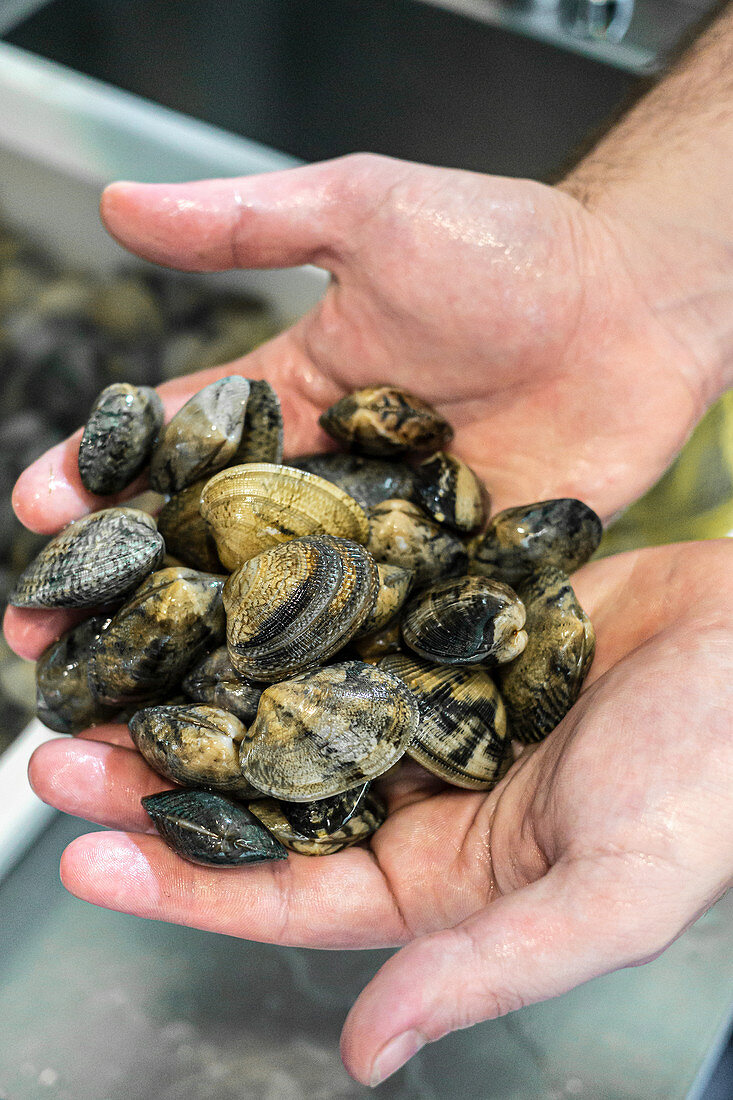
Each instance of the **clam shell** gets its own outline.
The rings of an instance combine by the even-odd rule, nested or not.
[[[76,734],[93,725],[113,719],[118,709],[100,704],[91,694],[87,680],[88,662],[92,646],[110,618],[96,616],[80,623],[47,648],[36,663],[36,686],[37,716],[49,729],[68,734]]]
[[[591,666],[595,650],[595,634],[590,620],[578,602],[567,576],[555,568],[549,567],[534,574],[518,588],[526,606],[528,642],[524,652],[513,662],[497,670],[497,682],[506,707],[511,736],[525,743],[541,740],[550,733],[570,709],[578,697],[584,680]]]
[[[188,861],[209,866],[233,866],[287,858],[287,851],[262,825],[249,810],[225,797],[212,792],[196,790],[165,791],[140,800],[162,838],[169,847]]]
[[[366,543],[369,531],[368,519],[362,508],[350,497],[336,486],[316,476],[294,468],[266,463],[251,463],[226,469],[209,480],[201,494],[201,513],[213,530],[220,557],[226,568],[232,570],[262,551],[296,537],[316,535],[330,535]]]
[[[109,494],[119,492],[132,482],[146,465],[164,418],[163,403],[155,390],[145,386],[138,387],[125,383],[115,383],[102,390],[93,407],[84,429],[79,449],[78,464],[82,483],[88,491],[99,494]]]
[[[249,389],[248,380],[236,375],[221,379],[205,387],[187,402],[162,430],[152,456],[150,468],[150,481],[153,488],[162,493],[176,492],[224,467],[234,456],[240,444]]]
[[[377,568],[367,550],[357,542],[325,536],[318,538],[300,538],[266,551],[247,562],[227,580],[223,594],[227,620],[227,644],[234,668],[251,678],[271,681],[282,679],[325,660],[349,641],[367,617],[374,603],[378,582]]]
[[[185,704],[149,707],[135,713],[129,723],[130,734],[135,745],[150,766],[161,775],[179,784],[212,788],[233,793],[240,797],[257,797],[258,792],[243,778],[240,767],[238,746],[246,731],[244,725],[233,715],[217,707],[207,705]]]
[[[170,567],[152,574],[116,614],[94,644],[89,661],[89,683],[92,694],[102,702],[112,704],[157,697],[177,687],[186,672],[209,649],[222,644],[225,633],[225,620],[221,597],[223,578],[180,567]]]
[[[384,563],[377,563],[378,585],[372,609],[360,627],[357,637],[382,630],[401,610],[411,590],[413,576],[412,571],[405,568]]]
[[[415,586],[420,587],[446,576],[464,573],[467,567],[467,553],[462,541],[454,534],[433,521],[416,504],[401,500],[388,500],[369,508],[369,532],[367,547],[378,562],[401,566],[413,572]]]
[[[226,646],[217,649],[206,657],[190,671],[183,681],[182,686],[185,693],[194,701],[214,705],[234,715],[247,725],[254,720],[261,695],[265,685],[251,680],[237,671],[232,664]]]
[[[505,708],[493,680],[484,669],[434,665],[409,656],[399,654],[385,657],[378,666],[402,679],[414,694],[420,710],[419,727],[405,752],[435,775],[459,787],[487,790],[494,786],[503,773],[509,749]]]
[[[354,638],[350,648],[354,651],[358,658],[368,663],[377,663],[388,654],[400,652],[402,648],[401,631],[399,621],[395,619],[382,629]]]
[[[251,803],[250,810],[286,848],[304,855],[319,856],[332,854],[369,838],[387,818],[386,807],[382,799],[365,785],[334,797],[307,803],[295,803],[269,799]]]
[[[488,578],[467,576],[439,582],[415,597],[408,606],[402,618],[402,633],[404,641],[413,651],[430,661],[442,664],[465,664],[484,662],[496,664],[514,660],[527,644],[527,635],[523,628],[525,621],[525,608],[516,593],[506,585]]]
[[[21,607],[89,607],[111,602],[131,592],[162,560],[165,550],[163,539],[156,530],[155,521],[144,512],[130,508],[111,508],[93,514],[71,524],[48,542],[19,578],[9,598],[11,604]]]
[[[250,463],[281,463],[283,455],[283,418],[279,398],[270,383],[264,380],[248,380],[250,389],[246,408],[241,442],[233,460],[235,464]]]
[[[435,450],[451,440],[453,432],[447,421],[431,406],[423,400],[393,386],[380,385],[363,388],[347,395],[324,412],[319,419],[320,426],[335,439],[349,447],[368,455],[391,456],[418,450]]]
[[[461,534],[469,534],[483,526],[489,506],[488,493],[474,472],[456,456],[441,451],[429,457],[414,469],[414,500],[437,522],[447,526]]]
[[[470,572],[494,577],[514,586],[533,571],[544,566],[553,566],[569,574],[586,562],[598,547],[602,533],[602,523],[594,511],[581,501],[573,498],[558,498],[506,509],[493,517],[484,536],[472,549]]]
[[[388,499],[411,499],[414,489],[415,476],[413,468],[405,462],[366,457],[361,455],[338,453],[313,454],[292,461],[290,465],[321,477],[335,484],[355,499],[364,509]]]
[[[385,772],[403,755],[404,747],[416,733],[419,714],[417,702],[401,680],[381,670],[361,662],[342,662],[267,688],[261,698],[257,716],[240,747],[243,774],[253,785],[274,797],[289,801],[306,802],[339,794]]]
[[[202,479],[171,496],[162,507],[157,517],[158,529],[165,541],[167,551],[183,564],[204,572],[223,573],[225,569],[219,558],[215,540],[208,525],[200,514],[200,496],[207,479]]]

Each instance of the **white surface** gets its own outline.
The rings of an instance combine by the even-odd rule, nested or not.
[[[0,863],[0,880],[55,815],[54,810],[40,801],[30,788],[27,777],[28,760],[37,746],[57,735],[34,719],[0,757]]]

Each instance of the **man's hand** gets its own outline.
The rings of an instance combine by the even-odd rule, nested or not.
[[[62,858],[62,878],[72,893],[102,906],[254,939],[326,948],[407,945],[376,974],[353,1008],[343,1032],[343,1054],[348,1070],[361,1081],[377,1083],[425,1043],[453,1030],[568,990],[593,976],[654,957],[727,889],[733,877],[730,714],[733,707],[733,645],[728,628],[733,617],[733,542],[720,541],[635,552],[588,565],[575,576],[576,592],[595,623],[599,647],[588,683],[576,706],[546,742],[525,752],[496,790],[488,795],[446,788],[410,762],[385,784],[391,813],[369,846],[318,859],[291,854],[285,864],[216,871],[187,864],[155,837],[139,798],[167,786],[132,749],[124,727],[101,727],[82,739],[52,741],[37,751],[31,763],[31,781],[41,797],[61,809],[123,831],[87,834],[72,843]]]

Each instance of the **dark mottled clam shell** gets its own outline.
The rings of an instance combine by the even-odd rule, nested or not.
[[[311,455],[293,460],[290,465],[321,477],[335,484],[355,499],[364,509],[388,499],[411,499],[414,488],[414,469],[406,463],[343,453],[326,453]]]
[[[539,571],[518,587],[526,608],[528,641],[524,652],[512,663],[497,670],[497,682],[506,706],[511,736],[523,742],[540,741],[552,731],[574,704],[593,660],[595,648],[595,634],[590,620],[579,604],[566,574],[551,567]]]
[[[80,623],[47,648],[36,664],[36,683],[37,717],[49,728],[61,733],[76,734],[93,725],[113,720],[118,708],[105,706],[92,696],[87,682],[88,662],[92,646],[110,618],[96,616]]]
[[[191,862],[208,866],[235,866],[287,858],[287,851],[262,825],[249,810],[225,797],[212,792],[196,790],[165,791],[140,800],[162,838],[174,852]]]
[[[376,565],[367,550],[356,542],[324,536],[298,539],[268,550],[247,562],[227,580],[223,594],[227,618],[227,643],[233,666],[250,678],[270,681],[282,679],[325,660],[349,641],[370,612],[376,596],[378,581]]]
[[[450,441],[454,432],[447,421],[431,406],[423,400],[393,386],[380,385],[363,388],[347,395],[324,412],[319,419],[320,426],[331,436],[348,447],[368,455],[393,456],[411,451],[434,450]]]
[[[318,856],[332,854],[369,838],[387,818],[386,807],[382,799],[366,785],[333,797],[306,803],[295,803],[272,799],[266,799],[249,804],[251,811],[286,848],[304,855]]]
[[[9,598],[11,604],[21,607],[90,607],[112,602],[132,591],[161,562],[165,552],[164,542],[156,529],[155,521],[144,512],[130,508],[111,508],[93,514],[71,524],[48,542],[19,578]]]
[[[524,630],[525,608],[516,593],[505,584],[488,578],[467,576],[439,582],[415,597],[408,606],[402,618],[402,636],[409,648],[428,660],[439,664],[502,663],[515,659],[526,646],[527,636]]]
[[[130,734],[135,745],[150,766],[161,775],[177,783],[226,791],[241,797],[257,797],[257,793],[241,774],[238,746],[246,731],[244,725],[233,715],[217,707],[197,704],[182,704],[150,707],[137,711],[129,721]]]
[[[494,577],[514,586],[533,571],[544,566],[553,566],[569,574],[586,562],[598,547],[602,533],[602,522],[594,511],[581,501],[573,498],[559,498],[506,509],[493,517],[485,534],[472,550],[471,572]]]
[[[163,403],[155,390],[145,386],[139,387],[125,383],[115,383],[103,389],[95,403],[85,426],[79,450],[78,463],[82,483],[88,491],[99,494],[109,494],[119,492],[132,482],[147,463],[164,418]]]
[[[435,521],[465,535],[475,531],[482,526],[488,513],[489,499],[486,489],[470,467],[455,456],[441,451],[431,456],[414,469],[414,499]]]
[[[360,628],[357,637],[382,630],[399,612],[405,603],[412,587],[413,579],[412,571],[405,568],[384,563],[377,563],[378,587],[372,609]]]
[[[209,527],[200,513],[200,496],[207,479],[202,479],[171,496],[163,506],[157,518],[158,529],[165,541],[167,551],[183,564],[205,572],[222,573],[226,571],[219,558],[215,540]]]
[[[245,725],[249,725],[255,718],[260,697],[265,686],[262,682],[255,682],[237,671],[232,664],[227,648],[221,647],[207,656],[188,673],[182,684],[183,689],[192,700],[217,706],[239,718]]]
[[[232,463],[281,463],[283,455],[283,418],[279,398],[270,383],[264,380],[248,380],[250,388],[246,409],[241,442]]]
[[[399,654],[385,657],[378,666],[401,678],[415,695],[420,711],[420,724],[405,752],[434,774],[458,787],[487,790],[494,786],[503,773],[508,759],[509,742],[505,709],[493,680],[484,669],[434,665],[410,656]]]
[[[150,479],[153,489],[163,493],[176,492],[224,467],[234,456],[240,444],[249,389],[248,380],[236,375],[221,379],[207,386],[188,401],[162,430],[151,459]]]
[[[388,500],[370,508],[368,512],[370,525],[367,546],[376,561],[401,566],[413,572],[415,586],[420,587],[443,577],[465,573],[468,560],[465,546],[455,534],[435,522],[417,505],[403,500]]]
[[[356,501],[330,482],[295,468],[266,463],[250,463],[229,468],[211,478],[204,487],[201,497],[201,513],[214,533],[220,557],[227,569],[233,570],[262,551],[297,537],[317,535],[329,535],[365,543],[369,533],[369,521],[364,511]]]
[[[114,616],[93,647],[89,662],[89,684],[93,695],[104,703],[115,704],[157,697],[177,687],[184,675],[206,651],[222,644],[225,634],[225,619],[221,596],[223,578],[180,567],[170,567],[152,574]]]
[[[336,664],[269,687],[263,692],[256,719],[241,744],[242,771],[253,785],[276,798],[299,802],[334,796],[386,772],[403,754],[406,745],[416,732],[419,714],[416,700],[400,679],[363,662],[353,661]]]

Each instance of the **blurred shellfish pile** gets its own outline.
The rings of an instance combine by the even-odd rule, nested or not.
[[[142,800],[164,841],[185,858],[211,866],[285,859],[289,850],[310,855],[330,854],[371,837],[388,813],[375,781],[408,757],[444,781],[467,790],[489,791],[512,763],[511,740],[528,743],[546,737],[574,704],[592,661],[595,635],[567,577],[595,551],[602,533],[599,518],[578,499],[550,500],[505,510],[487,522],[489,496],[468,465],[442,449],[452,438],[452,427],[428,404],[387,384],[350,393],[320,416],[321,426],[350,452],[318,454],[282,464],[283,425],[278,398],[268,382],[231,375],[202,388],[164,426],[161,402],[152,389],[114,382],[98,396],[80,442],[79,467],[83,484],[96,493],[122,493],[146,466],[152,487],[167,498],[156,520],[130,505],[106,508],[71,524],[44,547],[17,582],[10,601],[21,607],[84,607],[93,614],[48,648],[37,665],[38,713],[51,728],[68,733],[124,716],[134,743],[151,767],[176,786]]]

